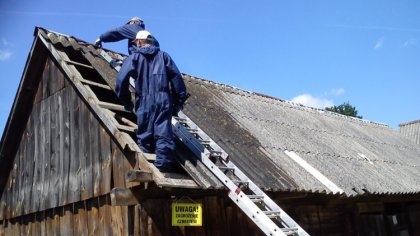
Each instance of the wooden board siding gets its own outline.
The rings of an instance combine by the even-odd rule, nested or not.
[[[114,209],[120,209],[120,207],[111,207],[110,202],[109,195],[106,196],[96,197],[88,200],[75,203],[60,207],[55,208],[18,217],[8,220],[0,221],[0,236],[17,235],[61,235],[65,236],[69,235],[113,235],[111,225],[115,225],[118,228],[124,228],[124,221],[119,219],[127,218],[127,215],[121,215],[127,212],[120,211],[112,217],[108,214]],[[113,234],[116,235],[125,235],[123,234]]]
[[[112,180],[112,159],[118,160],[122,168],[119,179],[125,187],[124,168],[126,159],[122,153],[101,124],[62,73],[49,58],[45,64],[41,80],[36,94],[32,111],[26,123],[24,132],[14,159],[13,168],[9,175],[5,189],[0,200],[0,220],[45,210],[105,195],[110,192]]]

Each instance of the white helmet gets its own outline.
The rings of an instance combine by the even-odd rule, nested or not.
[[[151,33],[145,30],[143,30],[139,31],[136,35],[136,39],[140,39],[144,40],[147,39],[151,39],[152,37]]]

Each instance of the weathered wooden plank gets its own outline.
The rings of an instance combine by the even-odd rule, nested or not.
[[[46,235],[46,215],[45,211],[44,211],[37,213],[37,219],[40,219],[36,221],[40,222],[39,223],[40,233],[40,235]]]
[[[43,86],[42,87],[42,95],[43,99],[45,99],[49,97],[49,88],[48,73],[46,73],[48,70],[49,66],[48,59],[47,59],[44,65],[44,69],[42,75],[42,82]]]
[[[70,169],[70,118],[72,114],[70,112],[70,99],[69,97],[71,88],[64,88],[62,95],[62,104],[59,115],[60,125],[60,161],[61,159],[60,172],[61,173],[60,177],[62,180],[62,185],[60,191],[59,199],[61,205],[66,205],[68,202],[69,175]]]
[[[96,197],[100,196],[102,191],[101,192],[100,186],[101,188],[101,181],[102,175],[100,152],[100,137],[101,133],[100,132],[99,122],[91,113],[90,118],[90,128],[89,126],[90,132],[90,136],[91,144],[89,148],[90,150],[90,155],[92,158],[92,172],[93,192],[93,196]]]
[[[9,220],[5,220],[3,225],[4,225],[5,236],[6,235],[12,235],[11,232]]]
[[[54,94],[47,99],[50,100],[50,112],[49,117],[51,130],[50,135],[50,163],[48,183],[49,183],[47,197],[48,200],[46,204],[46,209],[52,208],[58,205],[59,185],[60,185],[59,180],[60,179],[58,175],[59,169],[59,129],[57,120],[58,116],[58,103],[60,99],[58,93]],[[55,83],[51,83],[51,86],[56,86]],[[50,80],[56,80],[51,78]]]
[[[41,79],[38,85],[37,91],[34,98],[33,103],[34,105],[38,105],[43,99],[43,88],[42,90],[43,86],[43,80]]]
[[[14,179],[15,177],[15,184],[13,194],[13,201],[12,216],[16,218],[19,214],[21,207],[21,200],[23,197],[21,193],[22,193],[23,177],[24,173],[22,170],[24,167],[23,157],[22,157],[24,150],[25,146],[24,143],[24,139],[23,137],[20,143],[18,151],[15,157],[16,173]],[[26,131],[26,129],[23,133],[24,136]]]
[[[133,227],[133,235],[140,235],[140,226],[139,224],[140,220],[140,216],[139,205],[135,205],[132,207],[133,215],[133,222],[131,224]]]
[[[34,150],[35,144],[35,134],[36,136],[35,129],[36,117],[32,112],[30,119],[28,123],[28,131],[29,129],[28,135],[26,140],[27,146],[27,151],[25,157],[26,167],[27,165],[26,172],[27,173],[24,184],[25,188],[24,197],[23,212],[24,214],[28,214],[32,212],[31,209],[31,203],[33,200],[31,197],[33,189],[33,185],[35,168]]]
[[[32,178],[30,169],[33,168],[34,163],[33,162],[33,154],[31,153],[30,146],[32,142],[32,133],[31,129],[32,125],[31,118],[30,116],[26,125],[26,129],[22,138],[23,142],[22,144],[23,150],[21,159],[23,163],[21,166],[21,170],[23,173],[21,176],[22,179],[20,181],[21,184],[20,189],[20,200],[17,215],[20,216],[25,214],[25,210],[29,204],[29,197],[28,197],[31,186],[27,182]],[[27,219],[23,219],[24,223]]]
[[[42,153],[41,151],[42,161],[42,171],[41,176],[42,190],[40,200],[40,206],[39,210],[45,210],[48,205],[49,200],[48,196],[49,190],[50,164],[51,137],[50,133],[51,129],[50,120],[50,99],[46,99],[41,103],[42,111],[40,115],[42,120],[41,127],[42,131],[41,140]]]
[[[54,215],[54,214],[52,209],[50,209],[46,211],[45,210],[46,214],[45,225],[46,235],[54,235],[53,227]]]
[[[60,236],[60,210],[64,209],[61,207],[57,207],[59,208],[54,208],[53,211],[52,227],[53,235],[58,236]]]
[[[112,235],[112,226],[111,211],[111,207],[109,195],[104,195],[106,196],[101,196],[99,199],[99,225],[100,223],[99,235]]]
[[[67,198],[69,203],[79,202],[80,198],[80,187],[81,173],[79,168],[80,166],[80,161],[79,154],[80,150],[79,146],[80,132],[80,121],[79,119],[81,106],[80,104],[80,100],[77,96],[75,91],[70,87],[69,93],[70,125],[70,158],[69,181],[68,194]]]
[[[47,59],[45,71],[43,72],[46,76],[47,84],[47,88],[48,92],[47,96],[49,97],[55,93],[57,89],[57,82],[56,78],[52,77],[54,76],[54,65],[51,60],[52,59]]]
[[[132,191],[128,188],[113,188],[110,194],[111,201],[111,205],[114,206],[126,206],[139,204],[139,203],[136,197]]]
[[[57,79],[58,91],[59,91],[65,88],[67,84],[66,83],[66,78],[65,76],[59,68],[59,64],[58,66],[55,62],[53,62],[54,64],[55,76]]]
[[[73,204],[69,204],[71,205],[66,205],[66,206],[62,208],[62,213],[60,221],[60,234],[64,236],[70,236],[74,234],[74,228],[73,209]]]
[[[140,183],[138,182],[130,182],[126,180],[127,172],[130,171],[134,170],[139,169],[136,153],[132,152],[130,152],[125,155],[122,156],[123,165],[124,176],[125,186],[130,187],[132,187],[140,185]],[[143,171],[147,171],[149,170],[145,170]]]
[[[99,212],[99,198],[95,198],[97,197],[91,199],[87,202],[88,222],[89,235],[99,235],[100,227]]]
[[[25,130],[22,135],[22,138],[20,143],[18,152],[15,158],[15,161],[17,165],[16,186],[16,193],[14,196],[15,200],[14,205],[14,214],[12,214],[16,217],[21,215],[23,198],[24,198],[24,189],[23,185],[24,183],[24,179],[25,171],[24,173],[25,166],[24,157],[26,150],[26,142],[25,142],[27,130],[25,128]]]
[[[159,179],[155,179],[155,183],[160,187],[170,187],[189,188],[194,189],[198,188],[198,186],[193,180],[183,179],[162,178],[161,178],[157,178]]]
[[[11,218],[16,216],[16,208],[18,200],[19,183],[18,178],[18,174],[20,159],[19,157],[21,152],[21,149],[18,149],[14,162],[13,169],[11,176],[11,184],[10,189],[11,187],[10,212],[10,217],[7,218]]]
[[[32,236],[41,236],[41,224],[42,220],[43,220],[41,216],[42,216],[40,212],[36,212],[35,214],[34,212],[34,220],[32,228]]]
[[[41,181],[43,165],[42,164],[43,157],[41,155],[43,149],[43,145],[41,144],[42,136],[41,117],[41,105],[35,105],[32,114],[35,118],[34,129],[34,140],[33,138],[34,146],[34,176],[32,180],[31,207],[31,212],[37,212],[39,208],[40,202],[40,198],[42,191],[42,181]]]
[[[129,182],[135,182],[144,183],[151,182],[153,181],[152,174],[150,171],[136,170],[128,170],[126,174],[126,180]]]
[[[123,218],[122,207],[120,206],[112,206],[111,209],[111,215],[112,223],[113,235],[125,235]]]
[[[74,217],[75,215],[74,222],[74,235],[88,235],[88,228],[87,215],[86,210],[85,201],[80,201],[82,202],[75,203],[74,207],[75,211]]]
[[[58,160],[57,173],[57,189],[58,193],[57,200],[57,206],[62,206],[63,200],[63,196],[66,192],[63,194],[63,188],[64,182],[68,173],[65,173],[65,166],[66,164],[64,158],[64,126],[63,117],[64,113],[63,109],[65,100],[65,91],[60,89],[57,93],[58,95],[57,108],[57,112],[55,115],[57,116],[56,120],[57,126],[57,140],[56,144],[58,149],[58,152],[56,156]],[[57,72],[57,79],[59,80]]]
[[[22,234],[28,236],[32,235],[33,226],[34,218],[34,214],[31,214],[23,216],[20,218],[22,219],[21,222],[23,226],[23,230],[24,234]]]
[[[140,235],[148,235],[149,229],[148,219],[149,219],[147,212],[143,206],[142,204],[140,205],[138,205],[139,215],[139,222],[138,222],[140,230]]]
[[[101,168],[101,173],[102,175],[101,180],[101,184],[100,189],[101,195],[109,193],[111,189],[111,180],[112,176],[111,175],[112,165],[111,144],[111,140],[109,135],[104,128],[100,127],[99,128],[99,134],[100,144],[99,148]]]
[[[0,236],[5,236],[5,232],[4,223],[3,221],[0,221]]]
[[[5,212],[4,214],[6,219],[12,218],[11,217],[11,210],[12,204],[11,206],[12,196],[12,188],[11,188],[13,181],[13,177],[12,179],[14,165],[13,165],[7,181],[6,184],[5,189],[3,194],[5,194]]]
[[[113,171],[112,169],[114,187],[120,187],[124,188],[125,186],[124,164],[123,161],[125,158],[122,153],[118,146],[113,142],[111,142],[112,144],[112,165]]]
[[[82,174],[80,190],[81,196],[81,200],[85,200],[91,197],[93,192],[91,188],[92,187],[91,168],[91,158],[89,154],[89,144],[90,146],[89,140],[90,136],[89,135],[89,118],[90,114],[88,108],[82,100],[79,116],[81,128],[80,131],[79,143],[80,151],[79,149],[80,166]]]

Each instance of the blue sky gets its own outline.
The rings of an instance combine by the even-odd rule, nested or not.
[[[387,124],[396,129],[400,123],[420,119],[420,1],[410,0],[389,0],[315,1],[293,0],[242,1],[238,0],[218,1],[203,0],[151,1],[54,1],[40,0],[34,1],[0,0],[0,63],[2,90],[0,97],[0,133],[2,133],[11,109],[33,39],[34,27],[38,26],[93,42],[102,32],[121,25],[133,16],[143,17],[147,28],[159,40],[162,50],[167,51],[173,57],[181,71],[199,77],[256,92],[321,108],[349,101],[365,119]],[[126,53],[126,42],[104,44],[105,48]]]

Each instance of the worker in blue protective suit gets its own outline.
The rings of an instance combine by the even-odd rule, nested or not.
[[[153,165],[165,172],[173,170],[174,166],[173,160],[175,145],[171,123],[172,115],[176,115],[182,108],[187,96],[185,84],[181,75],[176,65],[169,55],[153,45],[153,36],[147,31],[139,31],[136,36],[135,42],[138,47],[133,52],[130,56],[126,58],[118,74],[116,84],[116,91],[119,98],[123,103],[126,109],[132,110],[133,106],[129,89],[129,80],[130,76],[135,79],[135,91],[136,97],[134,106],[136,110],[138,127],[136,135],[139,146],[145,153],[156,153],[156,160]]]
[[[144,23],[142,19],[138,17],[133,17],[133,18],[129,20],[126,24],[122,26],[106,32],[100,35],[100,37],[95,41],[95,45],[99,47],[102,47],[102,42],[114,42],[126,39],[128,39],[128,52],[130,55],[135,48],[136,48],[136,44],[132,41],[135,39],[137,32],[138,32],[145,29],[145,27]],[[159,45],[158,41],[154,38],[153,39],[153,44],[158,47],[159,47]]]

